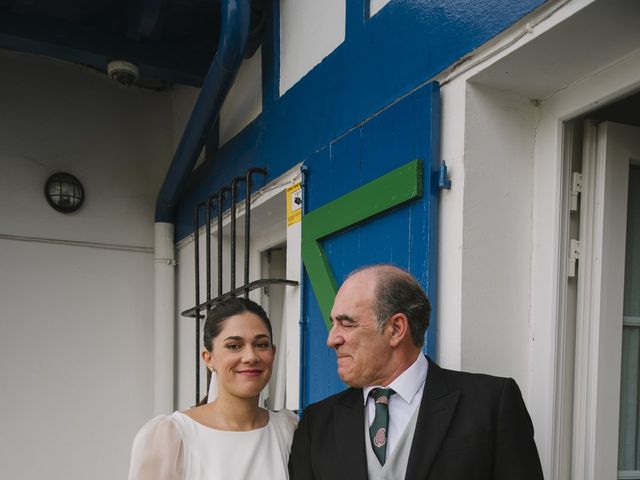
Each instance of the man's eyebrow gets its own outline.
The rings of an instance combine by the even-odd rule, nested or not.
[[[337,316],[331,318],[332,321],[338,321],[341,323],[356,323],[356,320],[352,317],[346,314],[335,315]]]

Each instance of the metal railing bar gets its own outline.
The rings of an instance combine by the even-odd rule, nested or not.
[[[263,168],[255,167],[247,171],[245,179],[246,188],[245,209],[245,230],[244,253],[244,285],[248,285],[249,281],[250,265],[249,261],[250,249],[250,226],[251,204],[251,198],[253,174],[260,174],[266,177],[267,173],[267,169]],[[244,297],[248,298],[249,291],[245,289]]]
[[[237,187],[240,182],[246,182],[245,177],[237,177],[232,180],[231,187],[231,222],[230,245],[231,249],[230,256],[230,290],[235,290],[236,280],[235,278],[236,274],[236,218],[237,196]]]
[[[238,294],[242,294],[268,285],[279,284],[293,286],[298,286],[300,282],[293,280],[275,278],[273,279],[262,279],[251,282],[247,285],[243,285],[235,289],[213,299],[209,302],[203,302],[199,304],[197,310],[199,311],[206,310],[211,308],[221,301],[228,298],[238,296]],[[196,309],[196,307],[193,307],[180,313],[181,315],[187,317],[194,317]]]
[[[196,375],[195,382],[195,393],[196,403],[197,405],[200,389],[200,364],[199,360],[200,342],[200,304],[199,253],[199,215],[200,209],[207,206],[205,201],[196,205],[194,210],[194,244],[195,290],[195,307],[193,315],[196,324],[195,333],[196,367],[195,371]]]

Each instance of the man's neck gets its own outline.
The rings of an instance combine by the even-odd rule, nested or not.
[[[401,354],[392,364],[393,368],[391,372],[379,386],[386,387],[406,371],[410,366],[414,364],[418,357],[422,353],[420,349],[407,349],[406,351],[397,353]]]

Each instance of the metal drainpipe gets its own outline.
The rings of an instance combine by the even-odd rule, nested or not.
[[[174,333],[175,301],[175,278],[174,274],[175,260],[174,223],[176,207],[204,145],[210,129],[217,117],[243,58],[248,36],[250,21],[250,0],[221,0],[221,27],[217,52],[211,64],[197,100],[157,198],[155,216],[154,283],[154,348],[154,410],[156,414],[171,412],[174,408]]]

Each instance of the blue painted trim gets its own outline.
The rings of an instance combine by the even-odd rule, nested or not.
[[[360,35],[364,25],[366,10],[370,0],[349,0],[345,2],[346,13],[345,18],[345,41],[349,41],[353,37]]]
[[[301,261],[300,270],[301,268],[300,301],[300,317],[299,322],[300,334],[299,343],[300,347],[299,356],[299,403],[298,409],[300,416],[307,404],[306,388],[307,384],[307,379],[310,378],[311,372],[310,362],[308,356],[308,344],[309,326],[305,298],[305,293],[307,286],[307,277],[305,267]],[[307,211],[306,193],[307,183],[307,168],[304,164],[301,168],[302,180],[301,178],[302,201],[301,209],[303,216]]]
[[[431,109],[430,132],[431,136],[429,140],[431,161],[431,170],[429,196],[429,224],[428,228],[427,249],[429,256],[427,263],[428,277],[427,293],[431,302],[432,308],[429,326],[427,330],[425,346],[427,354],[437,359],[436,341],[437,327],[437,313],[438,307],[437,298],[438,247],[439,199],[439,180],[440,150],[441,114],[440,87],[437,82],[432,82],[430,94],[431,98],[430,105]]]
[[[280,56],[280,0],[265,0],[265,27],[264,38],[267,40],[262,43],[262,111],[269,115],[279,98]]]
[[[208,73],[173,159],[157,199],[156,206],[155,221],[173,223],[178,202],[187,186],[194,167],[213,123],[217,117],[243,58],[249,31],[250,15],[250,0],[229,0],[221,3],[221,28],[218,49],[209,69]]]
[[[541,4],[544,0],[445,0],[438,2],[427,0],[400,1],[393,0],[358,29],[349,25],[349,32],[344,42],[272,105],[266,102],[262,114],[221,148],[214,161],[207,162],[194,172],[192,186],[180,203],[176,219],[176,240],[191,234],[192,206],[230,182],[233,177],[252,166],[268,166],[270,178],[276,178],[297,163],[301,162],[347,131],[430,80],[433,76],[519,19]],[[273,36],[280,30],[274,19]]]

